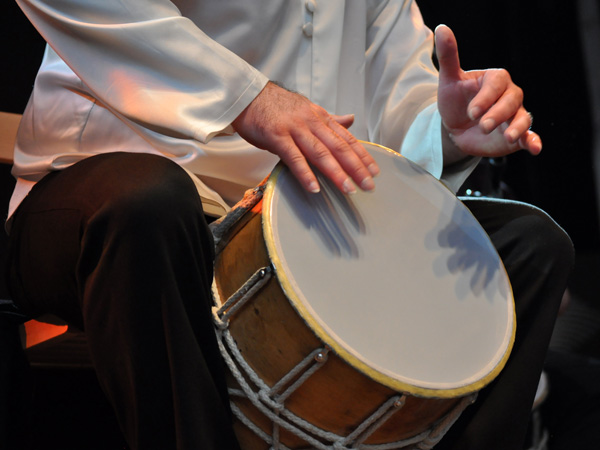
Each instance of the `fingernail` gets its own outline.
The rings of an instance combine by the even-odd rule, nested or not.
[[[538,154],[542,151],[543,147],[543,145],[541,141],[538,137],[533,137],[531,142],[533,143],[531,144],[536,144],[536,154]]]
[[[366,177],[361,181],[360,186],[362,190],[367,191],[371,191],[375,189],[375,184],[372,177],[368,176],[370,177]]]
[[[343,185],[343,189],[344,193],[349,194],[354,194],[356,193],[356,189],[352,181],[348,178],[344,181]]]
[[[512,130],[508,132],[508,135],[510,143],[515,143],[518,139],[519,136],[515,130]]]
[[[311,181],[308,186],[308,188],[311,193],[315,193],[315,194],[320,192],[320,188],[318,183],[315,181]]]
[[[380,169],[377,164],[373,163],[368,166],[368,169],[371,175],[372,176],[374,177],[380,174]]]
[[[494,120],[489,118],[485,120],[484,120],[481,125],[482,125],[483,129],[486,133],[489,133],[494,130],[495,126],[496,125]]]
[[[468,111],[468,115],[471,120],[475,120],[478,119],[481,114],[481,108],[476,106],[475,106]]]

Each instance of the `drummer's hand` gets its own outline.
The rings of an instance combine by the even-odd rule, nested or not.
[[[482,156],[501,156],[512,153],[520,149],[525,149],[534,155],[540,153],[542,146],[540,137],[529,129],[533,120],[523,105],[523,92],[512,80],[508,72],[502,69],[494,69],[464,72],[460,66],[456,37],[446,25],[441,25],[436,28],[436,53],[440,68],[440,75],[438,93],[438,106],[442,119],[444,131],[444,155],[448,164],[467,155]]]
[[[299,94],[291,92],[273,83],[269,82],[263,90],[232,124],[240,136],[256,147],[267,150],[277,155],[284,162],[306,190],[314,193],[319,192],[319,184],[309,165],[310,162],[335,184],[343,193],[352,193],[356,191],[355,182],[362,190],[374,190],[373,176],[379,173],[377,164],[367,151],[347,129],[354,121],[353,115],[339,116],[331,115]]]

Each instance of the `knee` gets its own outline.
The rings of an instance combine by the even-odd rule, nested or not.
[[[167,253],[193,247],[194,251],[210,255],[213,247],[212,236],[206,223],[200,198],[193,182],[188,174],[174,162],[160,156],[139,154],[114,154],[106,157],[107,170],[109,168],[118,174],[118,182],[100,184],[97,188],[107,191],[102,195],[100,203],[91,209],[91,215],[87,217],[82,229],[82,260],[89,261],[92,266],[101,255],[107,252],[129,252],[139,258],[149,258],[160,259]]]
[[[144,154],[127,154],[119,156],[119,165],[131,166],[126,177],[100,209],[100,214],[107,216],[114,221],[118,221],[120,228],[134,228],[138,231],[147,230],[154,228],[164,231],[172,224],[183,221],[203,219],[203,213],[200,199],[194,184],[187,173],[175,163],[163,157]]]
[[[555,273],[570,273],[574,264],[574,248],[571,240],[567,233],[546,213],[534,207],[525,207],[525,211],[519,216],[512,220],[509,227],[513,229],[513,242],[509,247],[513,247],[512,258],[535,265],[546,272]]]

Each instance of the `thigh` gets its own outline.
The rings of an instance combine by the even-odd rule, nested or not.
[[[168,215],[173,215],[182,201],[188,202],[187,207],[198,209],[201,214],[201,204],[194,185],[185,171],[175,163],[163,157],[153,155],[118,152],[90,157],[64,170],[51,173],[38,182],[17,210],[14,217],[9,238],[9,286],[15,302],[27,315],[34,316],[48,312],[55,314],[76,325],[81,325],[79,301],[84,281],[78,278],[77,269],[81,262],[82,242],[89,238],[88,225],[93,221],[106,221],[107,214],[112,214],[112,220],[120,221],[119,226],[137,226],[136,217],[150,225]],[[148,219],[141,214],[141,209],[156,211],[155,217]],[[102,252],[102,246],[99,241],[96,252]],[[206,236],[211,235],[206,227]],[[99,235],[95,241],[103,239]]]
[[[461,199],[470,210],[489,236],[500,256],[508,273],[514,291],[518,317],[523,321],[526,309],[532,306],[524,301],[541,301],[536,292],[545,289],[543,285],[556,278],[558,290],[564,290],[564,285],[572,269],[574,258],[574,251],[572,243],[568,235],[549,215],[539,208],[522,202],[494,199]],[[558,292],[558,297],[562,297],[562,292]]]

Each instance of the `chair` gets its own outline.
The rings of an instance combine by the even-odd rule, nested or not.
[[[0,163],[7,164],[13,164],[13,151],[17,130],[21,119],[21,115],[12,113],[0,112]]]

